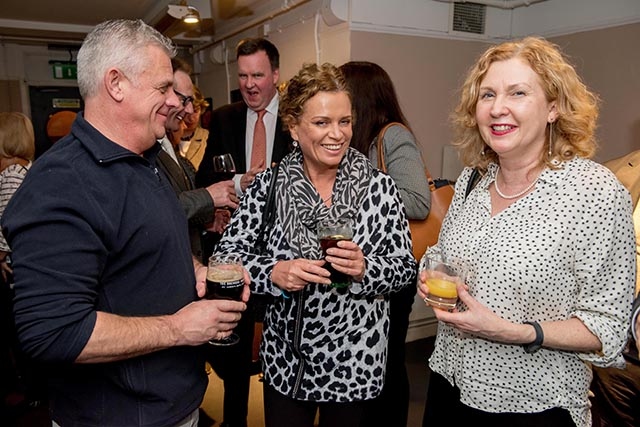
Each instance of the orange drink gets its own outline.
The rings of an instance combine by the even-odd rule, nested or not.
[[[434,308],[452,309],[456,305],[458,297],[456,288],[456,284],[454,281],[438,278],[432,278],[427,278],[426,283],[429,288],[429,294],[425,300],[430,305]]]
[[[425,283],[429,290],[429,294],[425,297],[424,301],[432,307],[436,309],[450,310],[455,308],[458,298],[456,286],[459,283],[464,283],[466,276],[466,269],[458,259],[454,262],[445,260],[441,254],[436,253],[425,254],[423,269],[426,273]]]

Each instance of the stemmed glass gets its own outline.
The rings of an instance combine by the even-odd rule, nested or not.
[[[225,154],[213,156],[213,172],[219,177],[219,181],[232,180],[236,172],[236,167],[232,156],[228,153]]]
[[[207,268],[206,289],[205,298],[210,299],[224,299],[241,301],[244,285],[244,277],[242,261],[240,255],[226,254],[213,254],[209,259]],[[209,340],[209,345],[226,346],[233,345],[239,342],[239,336],[233,332],[229,337],[219,340]]]

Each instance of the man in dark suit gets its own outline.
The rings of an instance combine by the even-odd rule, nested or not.
[[[200,187],[207,186],[216,181],[212,159],[216,155],[231,153],[236,166],[236,191],[241,194],[257,174],[273,163],[277,163],[290,151],[292,140],[288,131],[284,130],[278,114],[279,97],[277,87],[279,76],[279,54],[276,47],[266,39],[259,38],[242,40],[237,48],[238,70],[238,81],[243,100],[217,108],[213,111],[210,121],[209,137],[204,157],[196,176],[196,185]],[[260,165],[251,165],[253,134],[258,114],[261,110],[267,110],[264,119],[267,139],[266,162]]]
[[[636,427],[640,425],[640,273],[636,280],[636,298],[633,305],[631,319],[630,338],[624,353],[626,364],[625,369],[593,367],[594,376],[591,389],[594,394],[592,401],[593,405],[593,427]],[[637,256],[637,261],[640,261],[640,149],[618,158],[604,163],[618,178],[623,185],[630,191],[634,208],[633,218],[636,236]],[[640,262],[637,262],[637,271],[640,270]]]
[[[231,182],[220,182],[201,188],[195,188],[195,168],[177,152],[167,136],[158,141],[162,148],[158,155],[157,166],[162,171],[176,193],[189,221],[189,235],[193,255],[199,259],[203,257],[201,243],[201,232],[207,227],[212,230],[223,230],[221,222],[226,222],[221,217],[217,222],[215,214],[217,208],[236,208],[238,200]],[[169,110],[165,124],[166,131],[175,131],[179,129],[181,121],[186,114],[193,112],[193,85],[190,75],[191,69],[189,65],[174,57],[171,61],[174,74],[173,89],[180,102],[178,106]]]
[[[196,176],[196,185],[200,187],[209,185],[217,180],[213,167],[213,156],[228,153],[232,155],[236,167],[235,188],[238,195],[242,194],[258,174],[274,163],[280,162],[290,150],[292,139],[288,132],[284,130],[278,115],[279,97],[277,87],[279,76],[279,53],[276,47],[264,38],[243,39],[238,45],[236,51],[239,87],[243,100],[214,110],[211,117],[207,147]],[[249,306],[235,330],[241,339],[239,343],[230,347],[210,349],[209,363],[224,382],[225,393],[224,402],[224,421],[222,426],[235,427],[246,427],[250,377],[254,373],[253,350],[255,319],[250,316],[255,312]],[[220,236],[214,233],[207,233],[204,244],[205,257],[209,257]],[[255,296],[250,299],[250,305],[256,302]],[[262,139],[257,136],[262,128]]]

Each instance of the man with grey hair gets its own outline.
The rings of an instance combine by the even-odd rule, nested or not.
[[[157,142],[164,134],[168,111],[180,103],[172,87],[174,78],[170,61],[176,51],[171,41],[141,21],[113,20],[97,25],[86,38],[78,54],[78,80],[86,108],[75,120],[70,134],[59,141],[35,162],[19,191],[15,193],[2,218],[3,231],[13,251],[15,282],[14,316],[20,342],[27,355],[47,365],[53,426],[197,426],[199,406],[207,386],[202,343],[230,335],[247,306],[249,277],[245,274],[244,302],[199,299],[204,295],[206,268],[191,256],[185,214],[166,178],[156,169]]]

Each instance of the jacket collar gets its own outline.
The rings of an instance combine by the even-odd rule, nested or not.
[[[150,161],[154,161],[157,155],[158,151],[161,147],[157,144],[153,144],[151,148],[144,152],[142,156],[138,155],[109,139],[102,134],[87,121],[84,118],[83,112],[79,112],[72,126],[71,133],[76,140],[85,148],[98,163],[106,163],[129,157],[139,158],[143,157]]]

